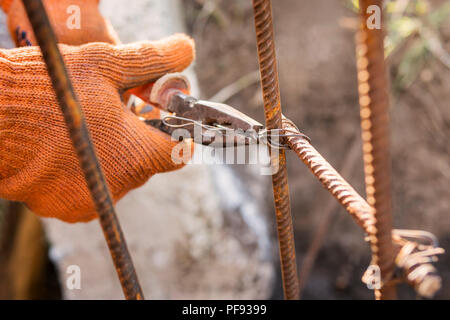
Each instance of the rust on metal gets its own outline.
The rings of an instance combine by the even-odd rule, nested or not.
[[[360,0],[360,29],[356,36],[356,54],[358,73],[358,85],[363,147],[364,166],[367,202],[374,208],[375,223],[374,246],[372,253],[372,264],[379,265],[382,281],[387,284],[375,292],[376,299],[396,299],[396,287],[389,284],[389,279],[393,276],[395,255],[391,237],[392,223],[392,213],[390,180],[391,172],[389,145],[389,101],[384,49],[384,37],[383,30],[380,24],[379,28],[368,25],[373,13],[368,7],[375,5],[382,11],[382,0]]]
[[[308,167],[312,172],[320,181],[323,185],[344,207],[351,215],[362,229],[368,233],[370,242],[372,244],[375,231],[375,226],[374,210],[353,188],[321,155],[310,143],[308,140],[294,136],[289,138],[289,135],[286,139],[289,146]],[[283,128],[286,133],[299,133],[298,128],[289,120],[283,117]]]
[[[108,187],[92,143],[86,124],[81,107],[76,97],[61,54],[58,48],[56,38],[41,0],[23,0],[31,24],[40,47],[59,103],[72,141],[79,158],[80,164],[97,211],[102,229],[121,283],[126,299],[143,299],[142,291],[116,214]]]
[[[437,246],[437,242],[425,244],[417,242],[408,241],[402,237],[402,233],[406,232],[411,233],[417,233],[419,237],[414,237],[419,240],[424,239],[423,235],[419,235],[425,232],[414,230],[397,230],[393,229],[393,237],[396,248],[396,266],[403,270],[403,278],[401,279],[411,285],[419,295],[428,298],[432,298],[437,291],[441,288],[441,279],[432,263],[437,261],[437,255],[445,253],[444,249]],[[434,234],[430,236],[434,238]]]
[[[272,15],[272,8],[270,0],[253,0],[254,15],[255,23],[257,46],[265,113],[266,125],[268,130],[281,128],[282,122],[282,116],[278,78],[277,63],[273,30]],[[271,153],[271,159],[272,167],[279,169],[272,176],[272,180],[276,214],[276,218],[279,244],[282,276],[284,293],[285,299],[298,299],[299,295],[299,289],[294,238],[287,177],[286,158],[284,150],[279,150],[279,154]]]
[[[330,192],[354,219],[367,235],[368,240],[372,250],[376,250],[378,245],[376,234],[377,233],[375,211],[353,188],[323,157],[310,143],[307,139],[295,135],[300,133],[297,127],[289,120],[283,117],[283,127],[284,131],[287,135],[286,141],[289,146],[320,181],[325,188]],[[394,252],[395,264],[402,272],[403,279],[413,287],[421,296],[432,297],[440,287],[441,281],[434,266],[430,263],[437,261],[436,255],[444,253],[443,248],[438,248],[436,243],[425,245],[404,239],[405,232],[394,232],[388,234],[394,245]]]

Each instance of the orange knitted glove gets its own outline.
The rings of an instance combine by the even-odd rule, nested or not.
[[[0,197],[26,203],[35,213],[49,217],[55,217],[68,222],[88,221],[96,217],[93,204],[50,81],[38,47],[25,47],[11,50],[0,50]],[[77,47],[60,45],[74,88],[82,106],[92,138],[114,200],[118,200],[128,191],[143,184],[151,175],[179,168],[171,159],[172,147],[178,142],[172,142],[169,136],[147,126],[122,104],[119,91],[154,81],[166,73],[181,71],[189,65],[194,57],[194,45],[191,39],[183,35],[176,35],[160,41],[115,46],[104,43],[92,43]]]
[[[103,18],[99,11],[98,6],[99,0],[43,0],[44,3],[59,43],[74,45],[79,45],[91,42],[104,42],[118,44],[119,40],[115,32],[108,21]],[[37,45],[34,34],[21,0],[0,0],[0,4],[7,15],[8,19],[8,25],[11,35],[17,46]],[[69,10],[72,8],[79,8],[79,20],[76,16],[78,12]],[[77,28],[78,21],[80,28]]]
[[[98,7],[99,0],[44,0],[44,4],[59,42],[70,45],[79,45],[91,42],[105,42],[119,45],[120,41],[113,27],[100,13]],[[0,0],[0,5],[8,16],[8,24],[11,35],[17,46],[21,47],[24,46],[37,45],[31,25],[21,0]],[[72,29],[67,26],[67,22],[74,14],[67,14],[67,8],[76,5],[80,8],[80,29]],[[160,111],[155,108],[151,111],[145,114],[148,119],[160,118]],[[144,91],[145,87],[134,89],[137,96],[144,100],[147,98],[139,94]],[[136,106],[135,109],[138,110],[148,106],[146,102],[135,102]],[[130,93],[124,93],[123,97],[126,102],[130,96],[131,90]]]

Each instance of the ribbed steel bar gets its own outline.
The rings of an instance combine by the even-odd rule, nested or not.
[[[82,110],[75,94],[61,54],[58,48],[56,38],[41,0],[23,0],[28,16],[39,44],[59,103],[72,141],[79,158],[81,167],[85,176],[90,192],[98,213],[101,226],[122,286],[126,299],[143,299],[143,294],[115,211],[109,190],[90,137]]]
[[[308,167],[312,172],[320,181],[324,187],[328,190],[351,215],[359,226],[368,234],[372,250],[375,248],[375,235],[376,231],[375,224],[374,210],[353,188],[322,156],[310,143],[308,140],[297,136],[287,136],[286,141],[289,146]],[[283,129],[286,134],[290,133],[295,134],[299,133],[298,128],[289,120],[283,117]]]
[[[389,146],[389,100],[384,51],[384,36],[381,22],[382,0],[360,0],[360,29],[356,36],[356,54],[358,73],[358,84],[364,159],[364,165],[367,201],[375,210],[375,228],[376,246],[372,251],[372,263],[379,266],[382,279],[390,279],[394,270],[394,249],[391,238],[392,222],[391,193],[390,182],[391,170]],[[396,289],[394,285],[387,285],[375,291],[375,299],[396,299]]]
[[[280,255],[282,277],[285,300],[299,299],[299,290],[295,247],[288,186],[286,162],[286,157],[283,149],[278,153],[271,153],[271,160],[273,171],[272,180],[276,214],[276,218]],[[277,64],[272,19],[272,9],[270,0],[253,0],[254,14],[261,82],[263,94],[266,123],[267,129],[276,129],[281,128],[282,120],[282,116],[278,78]]]
[[[338,210],[339,203],[330,198],[323,202],[319,210],[320,210],[322,215],[320,222],[311,241],[311,243],[303,258],[302,264],[300,266],[299,278],[300,298],[301,298],[309,277],[314,268],[316,258],[329,233],[330,228]],[[350,149],[349,149],[343,162],[341,174],[348,177],[353,172],[358,160],[360,160],[360,147],[355,138]]]
[[[359,226],[364,230],[372,250],[377,250],[376,224],[375,211],[345,180],[323,157],[310,143],[308,140],[298,136],[300,130],[289,120],[283,117],[283,125],[284,133],[298,135],[296,136],[287,136],[286,141],[289,146],[320,181],[323,185],[351,215]],[[394,250],[396,258],[396,266],[403,271],[404,278],[421,296],[432,297],[440,287],[441,280],[432,264],[437,260],[436,255],[444,253],[443,249],[432,246],[424,246],[414,242],[408,241],[397,235],[398,231],[390,236],[395,246]]]

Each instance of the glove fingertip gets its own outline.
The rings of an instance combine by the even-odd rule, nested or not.
[[[195,57],[195,47],[194,40],[188,36],[183,34],[176,34],[157,41],[144,41],[125,45],[121,45],[111,48],[109,57],[105,57],[103,70],[114,71],[109,77],[117,79],[117,86],[122,89],[127,89],[153,82],[165,74],[173,72],[181,72],[191,64]]]
[[[194,39],[187,35],[182,33],[177,33],[168,38],[168,42],[173,42],[173,47],[177,47],[187,55],[185,56],[190,58],[190,61],[188,65],[195,59],[196,53],[195,43]]]
[[[153,127],[144,125],[144,127],[138,129],[141,134],[146,137],[146,143],[142,144],[142,146],[145,150],[144,159],[145,165],[153,174],[171,171],[181,168],[191,159],[194,151],[194,144],[190,139],[179,141]]]

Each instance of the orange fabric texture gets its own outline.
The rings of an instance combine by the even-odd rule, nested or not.
[[[114,44],[120,44],[120,39],[112,26],[108,20],[103,18],[98,7],[99,0],[44,0],[45,7],[50,19],[59,43],[71,45],[79,45],[91,42],[104,42]],[[7,15],[8,13],[8,24],[11,35],[17,46],[24,46],[37,45],[32,28],[21,0],[0,0],[0,4]],[[80,9],[80,29],[71,29],[67,27],[67,22],[73,14],[67,12],[68,7],[77,5]],[[160,110],[154,109],[151,113],[146,116],[149,118],[160,118]],[[136,88],[137,96],[144,100],[148,100],[147,97],[139,94],[145,90]],[[130,98],[128,93],[125,98]]]
[[[0,197],[26,203],[35,213],[48,217],[56,217],[67,222],[89,221],[97,216],[69,136],[41,55],[38,47],[27,47],[0,51]],[[128,191],[143,184],[151,175],[180,168],[171,159],[172,148],[177,142],[172,142],[169,136],[147,126],[123,105],[120,94],[123,90],[154,81],[166,73],[181,71],[189,65],[194,57],[194,45],[192,40],[184,35],[177,35],[158,41],[116,46],[104,43],[92,43],[77,47],[60,45],[75,90],[83,109],[92,138],[114,200],[118,200]]]
[[[91,42],[97,42],[118,43],[118,38],[108,21],[103,18],[100,13],[98,7],[98,0],[44,0],[43,2],[47,11],[59,43],[74,45],[79,45]],[[3,0],[1,4],[3,9],[7,14],[9,31],[17,46],[36,45],[34,34],[21,0],[17,0],[7,1]],[[75,28],[70,24],[74,22],[76,12],[68,10],[72,6],[76,6],[80,11],[76,21],[80,23],[79,28]]]
[[[99,0],[43,0],[46,10],[59,43],[71,45],[80,45],[92,42],[104,42],[114,44],[120,44],[120,39],[109,21],[102,16],[98,8]],[[2,8],[8,15],[8,24],[11,36],[18,47],[24,46],[38,45],[34,36],[34,33],[28,19],[25,9],[21,0],[0,0],[0,4]],[[79,20],[80,24],[80,29],[72,29],[67,27],[67,23],[73,15],[73,12],[68,12],[68,8],[74,5],[78,6],[80,10]],[[154,109],[149,117],[156,118],[160,118],[160,110]],[[146,100],[147,97],[137,94],[139,98]],[[142,89],[136,92],[143,91]]]
[[[0,5],[5,13],[7,13],[9,9],[9,8],[14,0],[0,0]]]

